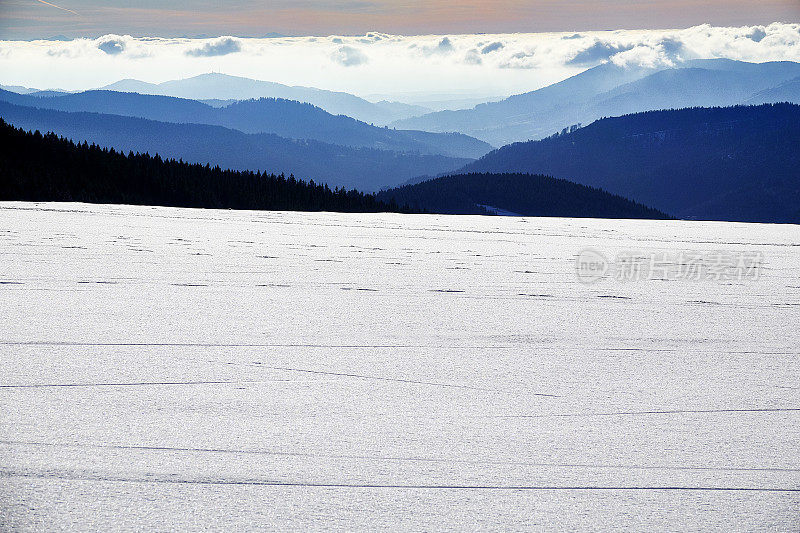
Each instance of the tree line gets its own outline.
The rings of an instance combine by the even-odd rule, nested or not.
[[[305,182],[294,177],[261,172],[224,170],[217,166],[194,164],[172,159],[163,159],[157,154],[130,152],[126,154],[85,142],[77,143],[52,133],[31,132],[11,125],[0,118],[0,200],[41,201],[63,201],[182,207],[276,210],[357,212],[405,212],[393,201],[378,201],[374,195],[316,183],[312,180]]]
[[[499,209],[525,216],[574,217],[652,219],[670,218],[662,212],[594,187],[585,186],[563,179],[556,179],[549,176],[520,173],[466,173],[441,177],[380,192],[377,196],[379,200],[407,205],[414,209],[446,214],[488,214]]]

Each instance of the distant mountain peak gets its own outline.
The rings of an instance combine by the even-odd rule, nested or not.
[[[485,141],[496,146],[546,137],[572,124],[588,124],[599,118],[649,110],[701,106],[726,106],[747,102],[756,93],[775,86],[800,75],[800,63],[778,62],[750,63],[728,59],[713,58],[685,60],[669,67],[623,66],[610,62],[603,63],[552,85],[466,110],[437,112],[397,121],[390,125],[401,128],[440,132],[458,131]],[[790,90],[779,93],[793,95]],[[761,98],[769,97],[767,92]]]
[[[99,89],[176,97],[194,100],[213,100],[218,101],[245,100],[261,98],[280,98],[313,104],[335,115],[346,115],[370,124],[384,125],[401,118],[406,118],[424,113],[426,109],[413,106],[375,104],[351,94],[309,87],[284,85],[276,82],[257,80],[239,76],[217,72],[209,72],[190,77],[155,84],[133,79],[123,79]]]

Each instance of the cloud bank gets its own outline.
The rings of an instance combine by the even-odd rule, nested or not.
[[[357,66],[366,63],[368,60],[366,55],[358,49],[351,46],[341,46],[337,51],[332,54],[332,59],[339,64],[345,66]]]
[[[202,46],[197,48],[186,50],[185,55],[193,57],[210,57],[227,55],[241,51],[241,45],[238,40],[228,37],[226,38],[222,38],[216,41],[206,43]]]
[[[110,37],[100,41],[97,45],[97,48],[107,54],[116,55],[122,53],[125,49],[125,45],[124,41],[114,38]]]
[[[538,34],[450,35],[404,36],[373,32],[357,36],[295,37],[258,39],[226,37],[208,39],[148,38],[115,35],[68,41],[0,41],[0,83],[41,88],[85,89],[101,86],[127,77],[155,83],[214,71],[289,84],[347,91],[362,95],[396,95],[424,93],[425,99],[437,94],[506,95],[532,90],[568,77],[600,63],[610,61],[620,65],[678,65],[682,60],[698,58],[726,58],[757,62],[776,60],[800,61],[800,23],[775,23],[764,26],[716,27],[705,25],[679,30],[644,30]]]

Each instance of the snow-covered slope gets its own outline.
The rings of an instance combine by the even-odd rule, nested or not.
[[[485,529],[792,530],[797,524],[800,479],[799,284],[800,230],[795,226],[692,222],[255,212],[67,204],[0,204],[0,308],[0,529],[214,529]],[[621,266],[625,257],[673,258],[674,275],[638,275],[634,281],[577,277],[576,259],[588,255]],[[758,258],[755,270],[734,278],[713,258]],[[685,268],[699,264],[700,280]]]

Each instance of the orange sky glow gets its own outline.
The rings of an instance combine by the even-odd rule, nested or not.
[[[259,36],[274,32],[290,35],[362,34],[371,31],[411,35],[421,34],[574,31],[616,29],[675,28],[707,23],[714,25],[764,24],[777,21],[800,22],[800,0],[473,0],[305,0],[261,2],[250,0],[235,0],[222,3],[206,0],[164,2],[145,0],[134,3],[117,0],[63,0],[54,3],[60,8],[35,0],[4,0],[0,5],[0,39],[28,39],[59,34],[71,37],[109,33],[164,36],[221,35]]]

